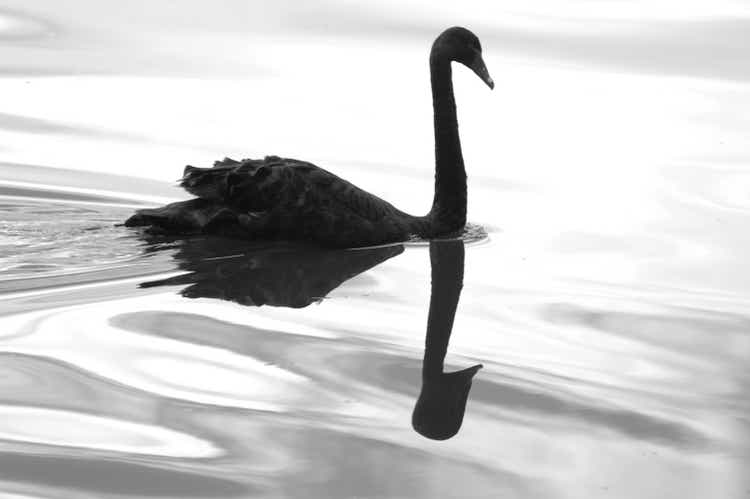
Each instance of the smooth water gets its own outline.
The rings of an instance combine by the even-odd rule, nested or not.
[[[0,12],[0,492],[3,497],[305,497],[750,498],[750,370],[750,235],[750,139],[749,9],[745,2],[519,2],[315,2],[182,1],[6,0]],[[480,36],[496,88],[492,93],[466,68],[453,69],[469,184],[469,219],[489,235],[465,246],[457,241],[332,252],[290,246],[211,239],[167,240],[116,226],[136,208],[186,196],[173,185],[186,163],[204,167],[216,159],[274,154],[313,161],[413,213],[425,213],[432,197],[433,152],[427,54],[433,39],[445,26],[467,25]],[[450,395],[450,389],[432,389],[431,365],[439,370],[447,339],[446,373],[483,364],[473,381],[460,431],[449,440],[428,440],[411,427],[417,397]]]

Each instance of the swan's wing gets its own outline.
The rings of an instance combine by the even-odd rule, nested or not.
[[[220,200],[232,207],[240,208],[244,211],[268,211],[276,209],[303,212],[314,210],[345,210],[365,219],[375,221],[398,212],[393,206],[380,198],[363,190],[333,174],[308,162],[274,156],[268,156],[261,160],[246,159],[241,161],[235,161],[228,158],[216,162],[213,168],[202,169],[189,166],[185,168],[185,174],[180,184],[189,192],[201,198],[212,200]]]

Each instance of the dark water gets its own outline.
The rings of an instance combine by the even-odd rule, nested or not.
[[[746,6],[728,0],[709,6],[666,2],[596,6],[587,2],[442,5],[420,1],[379,6],[326,2],[312,6],[231,1],[209,6],[201,2],[12,2],[0,9],[0,226],[0,492],[7,497],[313,497],[741,498],[750,495],[745,471],[750,453],[748,227],[750,220],[748,119],[750,98],[744,62]],[[497,88],[491,93],[467,71],[454,71],[469,186],[469,218],[475,224],[465,240],[340,251],[202,238],[168,241],[116,226],[136,208],[184,196],[171,185],[186,163],[202,166],[225,156],[251,157],[275,154],[314,161],[412,213],[424,212],[431,199],[432,136],[426,53],[435,33],[454,23],[468,25],[479,35]]]

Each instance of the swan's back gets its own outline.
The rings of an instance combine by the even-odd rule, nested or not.
[[[291,212],[317,208],[340,209],[345,208],[366,219],[375,221],[400,212],[388,202],[309,162],[275,156],[267,156],[263,159],[246,159],[238,161],[227,158],[214,164],[213,168],[186,167],[181,186],[199,198],[218,201],[245,211],[285,210]]]
[[[245,159],[239,162],[228,158],[216,162],[212,168],[199,168],[187,166],[180,185],[202,201],[195,200],[189,207],[191,213],[179,213],[180,208],[188,209],[188,205],[172,205],[171,218],[179,217],[181,228],[198,221],[194,232],[213,232],[237,234],[238,230],[251,238],[301,239],[314,241],[331,246],[359,246],[380,244],[405,240],[410,235],[414,218],[401,212],[384,200],[311,163],[293,159],[268,156],[263,159]],[[149,215],[148,222],[129,221],[128,225],[159,225],[153,210],[143,210],[142,214]],[[197,217],[195,209],[203,210]],[[210,210],[208,217],[201,215]]]

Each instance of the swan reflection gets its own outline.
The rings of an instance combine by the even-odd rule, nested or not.
[[[176,238],[147,234],[142,234],[152,252],[171,247],[177,250],[172,257],[178,262],[178,267],[188,273],[165,279],[141,283],[140,287],[151,287],[167,285],[187,285],[179,293],[188,298],[213,298],[225,300],[248,306],[269,306],[302,308],[319,301],[344,282],[403,252],[404,248],[400,245],[349,250],[329,250],[316,247],[297,244],[261,243],[254,244],[239,240],[209,236],[186,238]]]
[[[420,434],[430,439],[443,440],[450,438],[458,432],[462,424],[468,397],[474,375],[483,367],[479,364],[456,372],[444,373],[444,364],[455,315],[463,283],[465,249],[463,240],[432,240],[430,244],[431,278],[431,295],[425,342],[425,349],[422,370],[422,387],[412,415],[412,426]]]
[[[173,257],[187,273],[170,278],[141,283],[141,287],[185,285],[180,294],[189,298],[215,298],[250,306],[272,306],[300,308],[320,300],[344,282],[403,252],[404,246],[400,245],[352,250],[333,250],[296,244],[260,243],[254,245],[245,241],[216,237],[175,238],[144,233],[149,252],[174,249]],[[432,240],[429,246],[431,269],[431,291],[422,372],[422,387],[413,411],[412,424],[415,431],[429,439],[444,440],[456,435],[461,427],[473,378],[483,365],[476,365],[456,372],[444,373],[444,363],[463,282],[465,249],[463,240]]]

